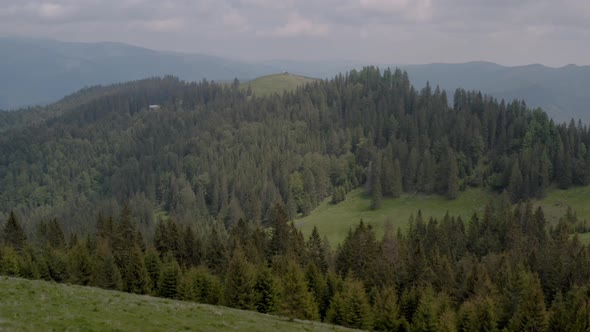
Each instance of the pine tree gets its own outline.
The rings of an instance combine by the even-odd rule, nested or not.
[[[285,255],[289,248],[289,234],[288,217],[282,205],[276,204],[272,212],[271,220],[272,232],[272,236],[269,247],[270,251],[270,256],[279,255]]]
[[[178,286],[180,279],[180,268],[175,258],[170,254],[168,254],[165,259],[165,262],[162,266],[158,282],[158,295],[162,297],[169,298],[177,298]]]
[[[138,246],[136,244],[131,252],[129,261],[124,272],[123,284],[124,284],[123,290],[131,293],[140,294],[148,294],[150,291],[150,276],[145,265],[143,254]]]
[[[275,281],[270,269],[264,267],[260,268],[257,274],[254,286],[254,306],[258,312],[265,313],[269,313],[274,312],[275,308],[276,296],[277,298]]]
[[[345,279],[342,291],[335,294],[326,318],[332,323],[358,329],[371,330],[373,323],[373,318],[369,301],[362,282],[352,279],[350,276]]]
[[[114,257],[108,244],[103,241],[99,241],[94,259],[93,274],[92,272],[91,284],[94,286],[106,289],[120,290],[122,285],[120,272],[115,262]]]
[[[243,249],[238,245],[234,251],[233,255],[230,261],[225,275],[224,300],[225,305],[235,308],[244,309],[252,309],[254,306],[254,282],[255,284],[254,268],[246,259]]]
[[[305,277],[308,285],[308,289],[314,297],[314,303],[319,304],[319,311],[320,317],[323,321],[327,313],[327,308],[321,305],[321,304],[326,296],[327,288],[327,283],[324,275],[313,262],[312,262],[307,265],[305,272]]]
[[[199,301],[199,295],[197,291],[197,271],[194,267],[183,273],[179,281],[178,290],[178,299],[186,301]]]
[[[226,268],[228,261],[228,249],[226,241],[222,239],[221,235],[216,227],[213,227],[208,243],[207,253],[206,257],[207,263],[208,268],[217,274],[221,274]]]
[[[10,212],[9,218],[4,226],[2,237],[5,245],[12,246],[16,250],[20,252],[24,247],[26,238],[24,231],[19,222],[18,222],[14,213]]]
[[[286,272],[282,278],[281,283],[279,300],[277,304],[277,312],[291,318],[297,318],[301,319],[314,320],[318,318],[318,311],[317,304],[313,301],[313,296],[308,289],[303,272],[295,262],[289,260]]]
[[[158,294],[158,282],[161,270],[162,263],[159,256],[158,252],[153,248],[149,248],[146,252],[144,256],[144,265],[148,274],[149,279],[149,283],[148,288],[151,289],[153,294]]]
[[[310,261],[313,262],[324,274],[327,270],[328,266],[327,259],[327,255],[324,244],[320,236],[316,226],[314,227],[306,245]]]
[[[88,252],[87,245],[82,242],[78,242],[70,249],[69,253],[68,266],[69,270],[70,282],[74,284],[84,285],[85,286],[90,284],[92,275],[92,264],[90,256]]]
[[[403,323],[400,316],[400,309],[397,300],[397,294],[394,288],[387,287],[377,291],[375,302],[373,308],[374,316],[374,329],[378,331],[398,331],[401,327]]]
[[[47,225],[47,240],[50,247],[57,249],[64,249],[66,243],[65,239],[65,235],[62,228],[60,223],[54,217]]]
[[[454,153],[449,152],[448,162],[449,162],[448,176],[447,189],[446,195],[448,199],[453,199],[457,198],[458,194],[459,187],[458,170],[457,161]]]
[[[372,185],[371,196],[371,209],[374,210],[381,208],[383,196],[382,193],[382,188],[380,178],[379,176],[375,176],[375,177],[374,181]]]
[[[458,330],[462,332],[472,331],[493,332],[498,331],[497,324],[497,319],[494,306],[494,302],[488,297],[477,297],[463,302],[458,312]]]
[[[196,269],[197,272],[195,288],[198,296],[198,302],[206,303],[216,305],[220,303],[222,299],[223,291],[223,287],[219,278],[211,273],[206,267],[202,266]]]
[[[421,296],[415,313],[412,320],[412,331],[421,332],[434,332],[438,331],[439,326],[439,322],[438,311],[436,300],[433,293],[433,290],[429,288],[424,291]]]
[[[524,198],[523,191],[523,177],[520,168],[518,160],[516,160],[512,167],[508,189],[512,202],[515,203],[519,201]]]
[[[5,246],[0,248],[0,274],[16,277],[20,276],[19,275],[19,264],[17,252],[15,251],[14,247],[10,246]]]
[[[27,247],[19,257],[19,263],[18,261],[19,271],[19,276],[24,278],[36,280],[34,279],[41,279],[41,278],[36,261],[36,256],[31,248]],[[1,272],[1,266],[0,269]]]
[[[416,189],[416,177],[418,170],[419,156],[416,147],[412,148],[405,166],[403,174],[403,178],[404,190],[407,192],[414,192]]]
[[[59,282],[64,282],[69,279],[67,259],[66,255],[60,250],[48,248],[44,253],[49,270],[50,275],[52,280]]]
[[[402,178],[400,164],[398,159],[395,159],[393,165],[392,181],[393,183],[391,195],[392,197],[397,198],[401,196],[402,192]]]
[[[517,302],[512,317],[509,322],[508,329],[511,331],[546,331],[548,327],[548,315],[546,311],[543,293],[541,287],[539,280],[537,276],[520,269],[515,280],[514,296]]]

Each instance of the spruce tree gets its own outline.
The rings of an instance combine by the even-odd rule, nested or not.
[[[318,318],[318,310],[317,305],[314,301],[313,296],[309,291],[305,279],[304,275],[299,266],[294,261],[289,261],[287,265],[287,269],[281,280],[280,293],[280,297],[277,306],[277,312],[291,318],[314,320]]]
[[[23,249],[25,244],[26,238],[24,231],[17,219],[14,212],[10,212],[9,218],[4,226],[2,237],[5,245],[12,246],[15,250],[19,251]]]
[[[396,290],[390,287],[387,287],[377,291],[375,302],[373,307],[374,317],[374,329],[380,331],[398,331],[403,324],[400,315],[400,310],[399,305],[397,302],[397,295]]]
[[[315,225],[306,245],[310,261],[313,262],[324,274],[327,270],[328,266],[326,248]]]
[[[162,263],[159,256],[158,252],[152,247],[145,252],[144,259],[144,263],[149,279],[149,283],[148,288],[152,290],[153,295],[158,293],[158,282],[161,270]]]
[[[459,185],[458,170],[457,161],[454,153],[449,152],[448,162],[449,162],[447,187],[446,195],[448,199],[453,199],[457,198],[459,189]]]
[[[14,247],[10,246],[5,246],[0,248],[0,273],[4,275],[16,277],[20,276],[19,275],[19,264],[17,252],[15,251]]]
[[[129,261],[124,272],[123,285],[124,283],[124,290],[131,293],[140,294],[148,294],[150,291],[150,284],[151,286],[150,276],[145,265],[143,254],[138,246],[136,244],[131,251]]]
[[[174,299],[177,298],[178,290],[178,286],[180,279],[180,268],[175,258],[170,254],[168,254],[162,267],[158,281],[158,295],[162,297]]]
[[[353,279],[349,275],[345,280],[341,292],[335,294],[329,310],[327,314],[327,319],[332,323],[348,327],[366,330],[371,330],[373,323],[373,314],[362,282]]]
[[[272,274],[271,270],[265,267],[261,267],[256,276],[254,287],[254,306],[258,312],[265,313],[269,313],[274,312],[275,308],[277,295],[276,287],[274,277]]]
[[[108,244],[103,241],[98,241],[94,262],[91,284],[94,286],[106,289],[120,290],[122,285],[120,272],[116,264],[115,259]]]
[[[235,250],[226,270],[224,288],[224,304],[233,308],[246,309],[253,309],[255,299],[254,286],[255,281],[254,268],[246,259],[243,249],[238,245]]]
[[[71,248],[69,252],[68,265],[69,270],[70,282],[74,284],[84,285],[85,286],[90,284],[92,275],[92,264],[90,256],[88,252],[87,245],[82,242],[78,242]]]

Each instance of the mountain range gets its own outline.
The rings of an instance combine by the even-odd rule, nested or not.
[[[590,90],[590,66],[567,65],[558,69],[537,64],[509,67],[487,62],[474,62],[450,64],[442,63],[415,65],[399,65],[393,58],[389,64],[375,64],[347,61],[303,61],[279,60],[248,62],[207,55],[165,52],[119,43],[106,42],[98,43],[79,43],[40,39],[2,37],[0,44],[0,109],[14,109],[53,102],[83,87],[121,82],[156,76],[172,75],[188,81],[198,81],[205,79],[219,81],[230,81],[236,78],[245,81],[264,75],[285,71],[311,77],[326,78],[368,65],[377,65],[382,68],[389,67],[398,67],[407,71],[416,87],[423,87],[428,80],[432,86],[438,85],[447,91],[451,101],[454,89],[479,90],[486,94],[509,101],[516,99],[524,99],[529,107],[542,107],[556,122],[568,121],[572,118],[590,122]]]

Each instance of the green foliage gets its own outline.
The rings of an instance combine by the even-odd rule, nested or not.
[[[277,311],[279,314],[294,318],[313,320],[319,318],[317,305],[314,301],[312,293],[308,289],[304,274],[299,266],[292,261],[289,261],[285,273],[282,277],[280,284],[279,296],[279,300],[277,304]]]
[[[397,299],[397,294],[394,288],[388,287],[377,291],[376,297],[374,303],[373,309],[374,315],[374,329],[378,331],[397,331],[405,327],[408,324],[400,317],[400,308]]]
[[[128,263],[123,274],[123,290],[129,292],[139,294],[146,294],[150,292],[150,287],[152,283],[150,279],[150,275],[145,265],[143,254],[138,246],[136,244],[131,251]]]
[[[73,246],[69,252],[68,263],[68,269],[70,278],[70,282],[74,284],[85,285],[89,285],[91,281],[92,275],[92,264],[90,255],[88,251],[86,243],[82,242],[78,242]]]
[[[9,217],[4,226],[2,233],[2,239],[5,245],[12,246],[16,250],[20,251],[23,247],[26,240],[26,237],[24,232],[14,213],[11,211]]]
[[[107,289],[120,290],[122,286],[121,275],[119,269],[116,264],[115,259],[108,244],[102,241],[99,241],[95,254],[93,271],[91,281],[91,285],[98,287]]]
[[[491,298],[485,297],[477,297],[464,302],[460,307],[458,315],[458,331],[472,331],[493,332],[498,331],[497,324],[497,320],[495,310],[496,305]]]
[[[260,268],[256,276],[254,287],[254,305],[257,311],[261,313],[270,313],[275,311],[276,302],[277,298],[277,287],[276,282],[271,270],[265,267]]]
[[[19,276],[19,265],[17,252],[15,250],[12,246],[4,246],[0,248],[0,271],[3,275],[14,276]]]
[[[143,258],[145,267],[148,274],[148,279],[149,283],[148,285],[148,289],[151,289],[153,293],[157,294],[159,277],[160,275],[162,262],[161,262],[158,251],[153,248],[151,248],[146,251]]]
[[[331,302],[330,308],[327,314],[327,319],[332,323],[358,329],[370,330],[373,325],[373,318],[371,308],[364,287],[362,283],[348,276],[345,280],[341,291],[335,294]]]
[[[545,306],[545,302],[540,283],[537,277],[522,270],[518,271],[514,283],[512,297],[515,302],[515,310],[509,322],[508,329],[511,331],[548,331],[548,315]]]
[[[224,304],[231,307],[242,309],[252,309],[254,306],[254,297],[255,299],[254,287],[256,282],[254,268],[246,259],[245,255],[242,248],[239,246],[235,249],[226,271],[224,283]]]
[[[176,298],[178,294],[178,287],[180,279],[180,268],[176,260],[170,255],[168,255],[165,260],[164,264],[162,266],[160,274],[158,281],[158,295],[162,297],[169,298]]]

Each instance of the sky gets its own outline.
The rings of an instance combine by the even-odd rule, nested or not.
[[[443,62],[490,61],[505,65],[516,65],[539,63],[555,67],[571,64],[590,65],[590,1],[586,0],[173,0],[0,0],[0,36],[38,37],[81,42],[115,41],[161,50],[208,54],[244,60],[290,59],[295,60],[346,60],[367,63],[413,64]]]

